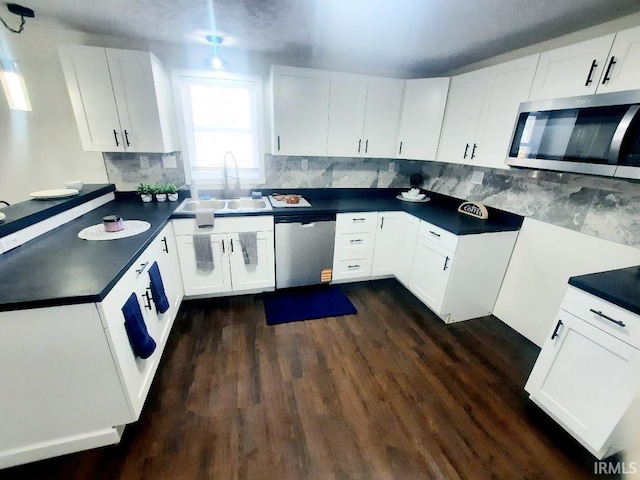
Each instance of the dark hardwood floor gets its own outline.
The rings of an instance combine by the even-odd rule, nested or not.
[[[0,471],[0,478],[17,479],[340,479],[577,479],[594,477],[594,458],[528,401],[523,386],[540,350],[493,316],[446,326],[394,279],[345,285],[344,289],[359,311],[356,315],[273,326],[266,326],[261,295],[184,302],[139,423],[128,426],[119,445],[78,453]]]

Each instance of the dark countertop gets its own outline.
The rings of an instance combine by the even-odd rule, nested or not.
[[[569,284],[594,295],[620,307],[640,315],[640,266],[635,266],[626,268],[590,274],[572,277],[569,280]]]
[[[0,256],[0,311],[95,302],[100,302],[172,217],[193,217],[193,214],[171,215],[179,202],[161,202],[143,203],[134,195],[116,195],[116,200],[100,207],[25,244]],[[523,217],[490,208],[490,220],[480,220],[455,212],[461,201],[429,192],[432,201],[424,203],[404,202],[394,198],[402,189],[297,189],[288,192],[300,193],[309,200],[313,207],[277,208],[269,211],[234,213],[227,216],[252,215],[287,215],[307,213],[335,213],[365,211],[405,211],[458,235],[500,231],[516,231],[521,227]],[[107,241],[85,241],[76,236],[84,227],[102,223],[102,217],[114,213],[126,220],[145,220],[153,225],[147,232],[129,238]],[[23,212],[22,222],[38,217],[40,222],[45,211],[50,216],[78,205],[79,195],[65,200],[40,202],[30,201],[10,207]],[[84,202],[92,195],[98,196],[113,190],[113,186],[96,186],[96,189],[83,188]],[[274,190],[262,190],[265,197]],[[35,206],[45,208],[28,212]]]
[[[25,228],[91,200],[114,191],[115,189],[114,184],[90,184],[84,186],[76,196],[52,200],[44,200],[32,199],[2,208],[0,211],[6,215],[6,218],[0,222],[0,238]]]

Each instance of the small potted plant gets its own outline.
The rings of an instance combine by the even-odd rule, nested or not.
[[[164,193],[166,193],[169,201],[177,201],[178,199],[178,188],[175,184],[171,183],[169,183],[163,186]]]
[[[153,187],[153,191],[158,202],[163,202],[167,200],[167,195],[164,190],[164,186],[160,185]]]
[[[140,196],[141,200],[144,202],[151,202],[153,199],[153,187],[150,185],[141,183],[136,187],[136,191]]]

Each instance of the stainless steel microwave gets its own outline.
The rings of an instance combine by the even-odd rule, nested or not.
[[[512,166],[559,171],[573,172],[636,179],[640,179],[640,90],[619,92],[522,103],[519,110],[506,163]]]

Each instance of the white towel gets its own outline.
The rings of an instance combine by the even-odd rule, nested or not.
[[[210,234],[195,234],[193,237],[193,243],[196,261],[196,269],[202,271],[213,271],[214,269],[213,251],[211,243],[211,238]]]
[[[198,209],[195,213],[195,217],[198,227],[202,228],[205,227],[214,227],[214,215],[215,209]]]

